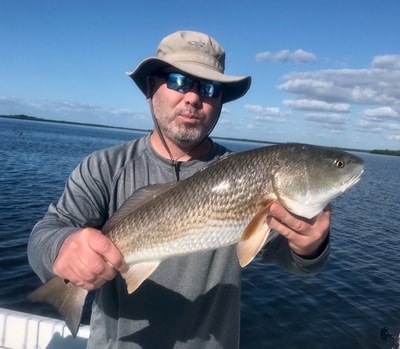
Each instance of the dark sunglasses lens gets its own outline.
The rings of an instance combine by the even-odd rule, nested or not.
[[[174,73],[170,73],[169,75],[168,73],[166,80],[168,89],[169,88],[175,90],[182,93],[186,93],[190,90],[193,85],[194,81],[188,77],[182,74]]]
[[[168,73],[166,79],[167,87],[181,93],[186,93],[192,88],[195,81],[198,81],[199,87],[199,92],[201,96],[206,97],[217,97],[220,92],[222,87],[221,83],[217,82],[202,80],[196,80],[192,78],[182,74],[178,73]]]
[[[217,82],[213,82],[201,81],[199,86],[200,94],[205,97],[216,97],[219,95],[221,88],[221,84]]]

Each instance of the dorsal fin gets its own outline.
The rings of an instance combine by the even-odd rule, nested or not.
[[[171,183],[151,185],[143,187],[135,191],[121,206],[104,225],[102,230],[105,235],[114,228],[113,227],[127,216],[133,211],[144,204],[176,186],[180,182],[171,182]]]

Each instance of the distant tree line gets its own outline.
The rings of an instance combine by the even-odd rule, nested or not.
[[[382,150],[380,149],[376,149],[369,152],[375,154],[389,155],[400,156],[400,150],[390,150],[386,149]]]
[[[22,114],[17,114],[19,115],[0,115],[0,117],[7,118],[21,119],[26,120],[44,121],[49,121],[45,119],[32,116],[30,116]]]

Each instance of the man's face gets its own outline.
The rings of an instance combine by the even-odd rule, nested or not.
[[[187,93],[183,93],[167,87],[166,81],[165,77],[154,75],[154,87],[152,93],[152,100],[154,113],[160,128],[164,136],[179,146],[186,147],[196,144],[204,139],[212,129],[219,116],[222,104],[222,92],[216,97],[207,97],[201,96],[199,89],[199,85],[196,81]],[[171,72],[171,69],[165,69],[164,72]]]

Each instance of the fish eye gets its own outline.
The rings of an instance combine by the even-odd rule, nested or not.
[[[336,159],[334,163],[335,163],[335,166],[339,168],[343,168],[345,165],[345,164],[344,160],[338,159]]]

